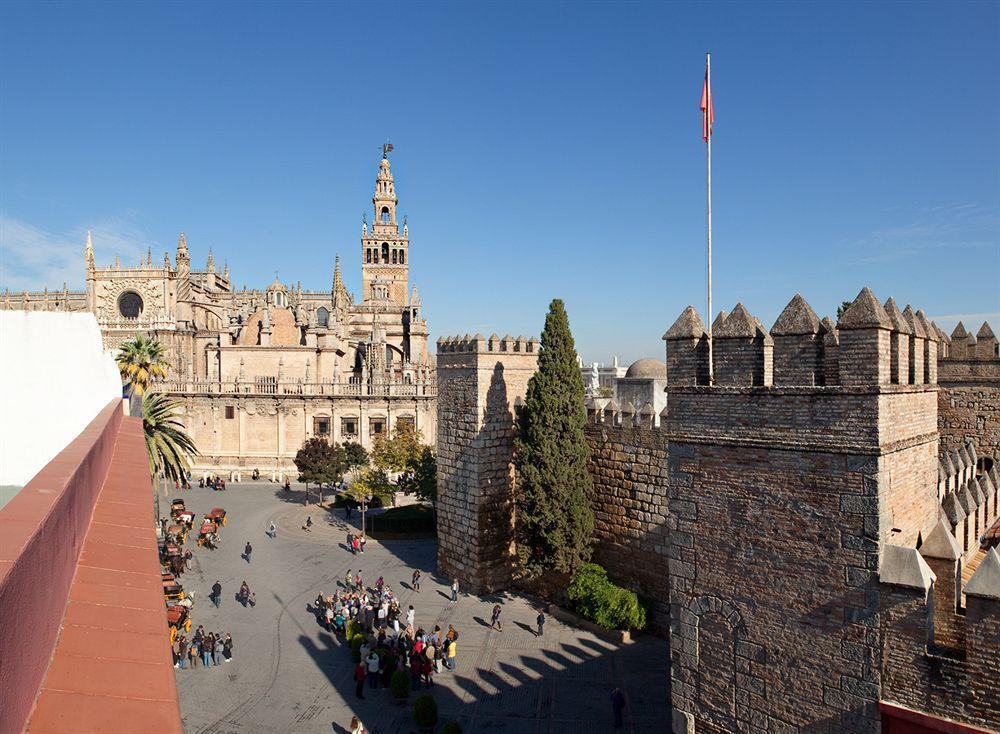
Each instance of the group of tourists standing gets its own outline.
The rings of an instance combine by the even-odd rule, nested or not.
[[[174,667],[184,669],[198,667],[199,661],[206,668],[215,665],[220,665],[224,662],[230,662],[233,658],[233,641],[230,633],[206,633],[200,624],[189,641],[185,635],[179,635],[172,644],[172,651]]]

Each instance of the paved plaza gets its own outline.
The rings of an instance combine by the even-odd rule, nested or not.
[[[456,671],[437,674],[431,691],[439,703],[440,723],[456,719],[466,732],[499,732],[541,734],[604,732],[613,730],[609,694],[616,685],[622,687],[628,701],[623,732],[665,732],[669,726],[667,644],[654,636],[642,636],[637,643],[620,647],[549,618],[542,639],[532,633],[537,608],[529,599],[509,594],[479,597],[462,594],[458,604],[451,604],[447,580],[434,577],[436,544],[433,540],[369,542],[365,555],[353,557],[344,544],[350,528],[342,512],[303,506],[303,493],[297,484],[290,494],[267,482],[232,484],[222,493],[196,487],[179,495],[199,514],[219,505],[230,513],[219,551],[196,548],[193,536],[187,543],[195,552],[192,568],[181,580],[197,597],[193,619],[210,631],[233,634],[235,659],[218,667],[176,670],[183,718],[188,733],[229,734],[256,732],[347,732],[352,714],[358,714],[370,731],[385,734],[416,731],[412,716],[414,692],[405,708],[395,705],[386,690],[366,690],[365,700],[355,699],[352,658],[348,647],[318,624],[311,606],[318,592],[333,593],[348,569],[361,569],[366,585],[382,575],[404,606],[414,604],[417,624],[428,630],[453,624],[460,634]],[[256,594],[256,608],[243,608],[234,598],[244,578]],[[487,621],[494,602],[504,604],[503,632],[489,630]],[[218,611],[207,598],[216,579],[224,589]],[[420,594],[408,589],[414,567],[424,573]],[[267,538],[264,530],[272,519],[278,527],[277,539]],[[252,562],[240,558],[247,540],[253,545]],[[308,514],[315,521],[311,534],[301,529]]]

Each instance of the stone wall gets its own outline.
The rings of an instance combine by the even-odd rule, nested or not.
[[[514,502],[512,461],[516,402],[523,397],[537,365],[537,340],[476,337],[438,340],[437,363],[439,384],[437,410],[438,508],[438,572],[458,580],[463,587],[479,593],[503,588],[510,583],[512,570]]]
[[[665,634],[669,628],[667,505],[667,442],[665,434],[657,428],[618,426],[612,423],[589,423],[585,431],[591,454],[588,468],[593,477],[594,489],[592,503],[595,519],[593,560],[606,568],[612,581],[634,590],[651,602],[650,628]]]
[[[942,448],[948,450],[958,449],[969,439],[973,439],[981,455],[1000,460],[1000,360],[949,359],[939,361],[939,379],[942,386],[938,401],[939,420]]]

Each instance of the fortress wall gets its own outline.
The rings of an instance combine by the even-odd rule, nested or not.
[[[668,449],[665,433],[655,428],[627,426],[591,422],[586,430],[591,456],[588,466],[594,482],[593,506],[595,521],[593,560],[606,568],[612,580],[625,587],[633,589],[651,602],[650,628],[666,633],[669,627],[669,582],[667,485],[668,479],[667,457]]]

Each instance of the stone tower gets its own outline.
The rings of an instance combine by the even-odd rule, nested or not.
[[[397,220],[397,206],[398,202],[389,160],[385,152],[379,166],[373,199],[374,219],[370,232],[366,223],[363,228],[362,251],[363,301],[373,300],[373,282],[379,280],[388,283],[388,298],[400,307],[406,305],[408,296],[408,228],[405,222],[401,234]]]

